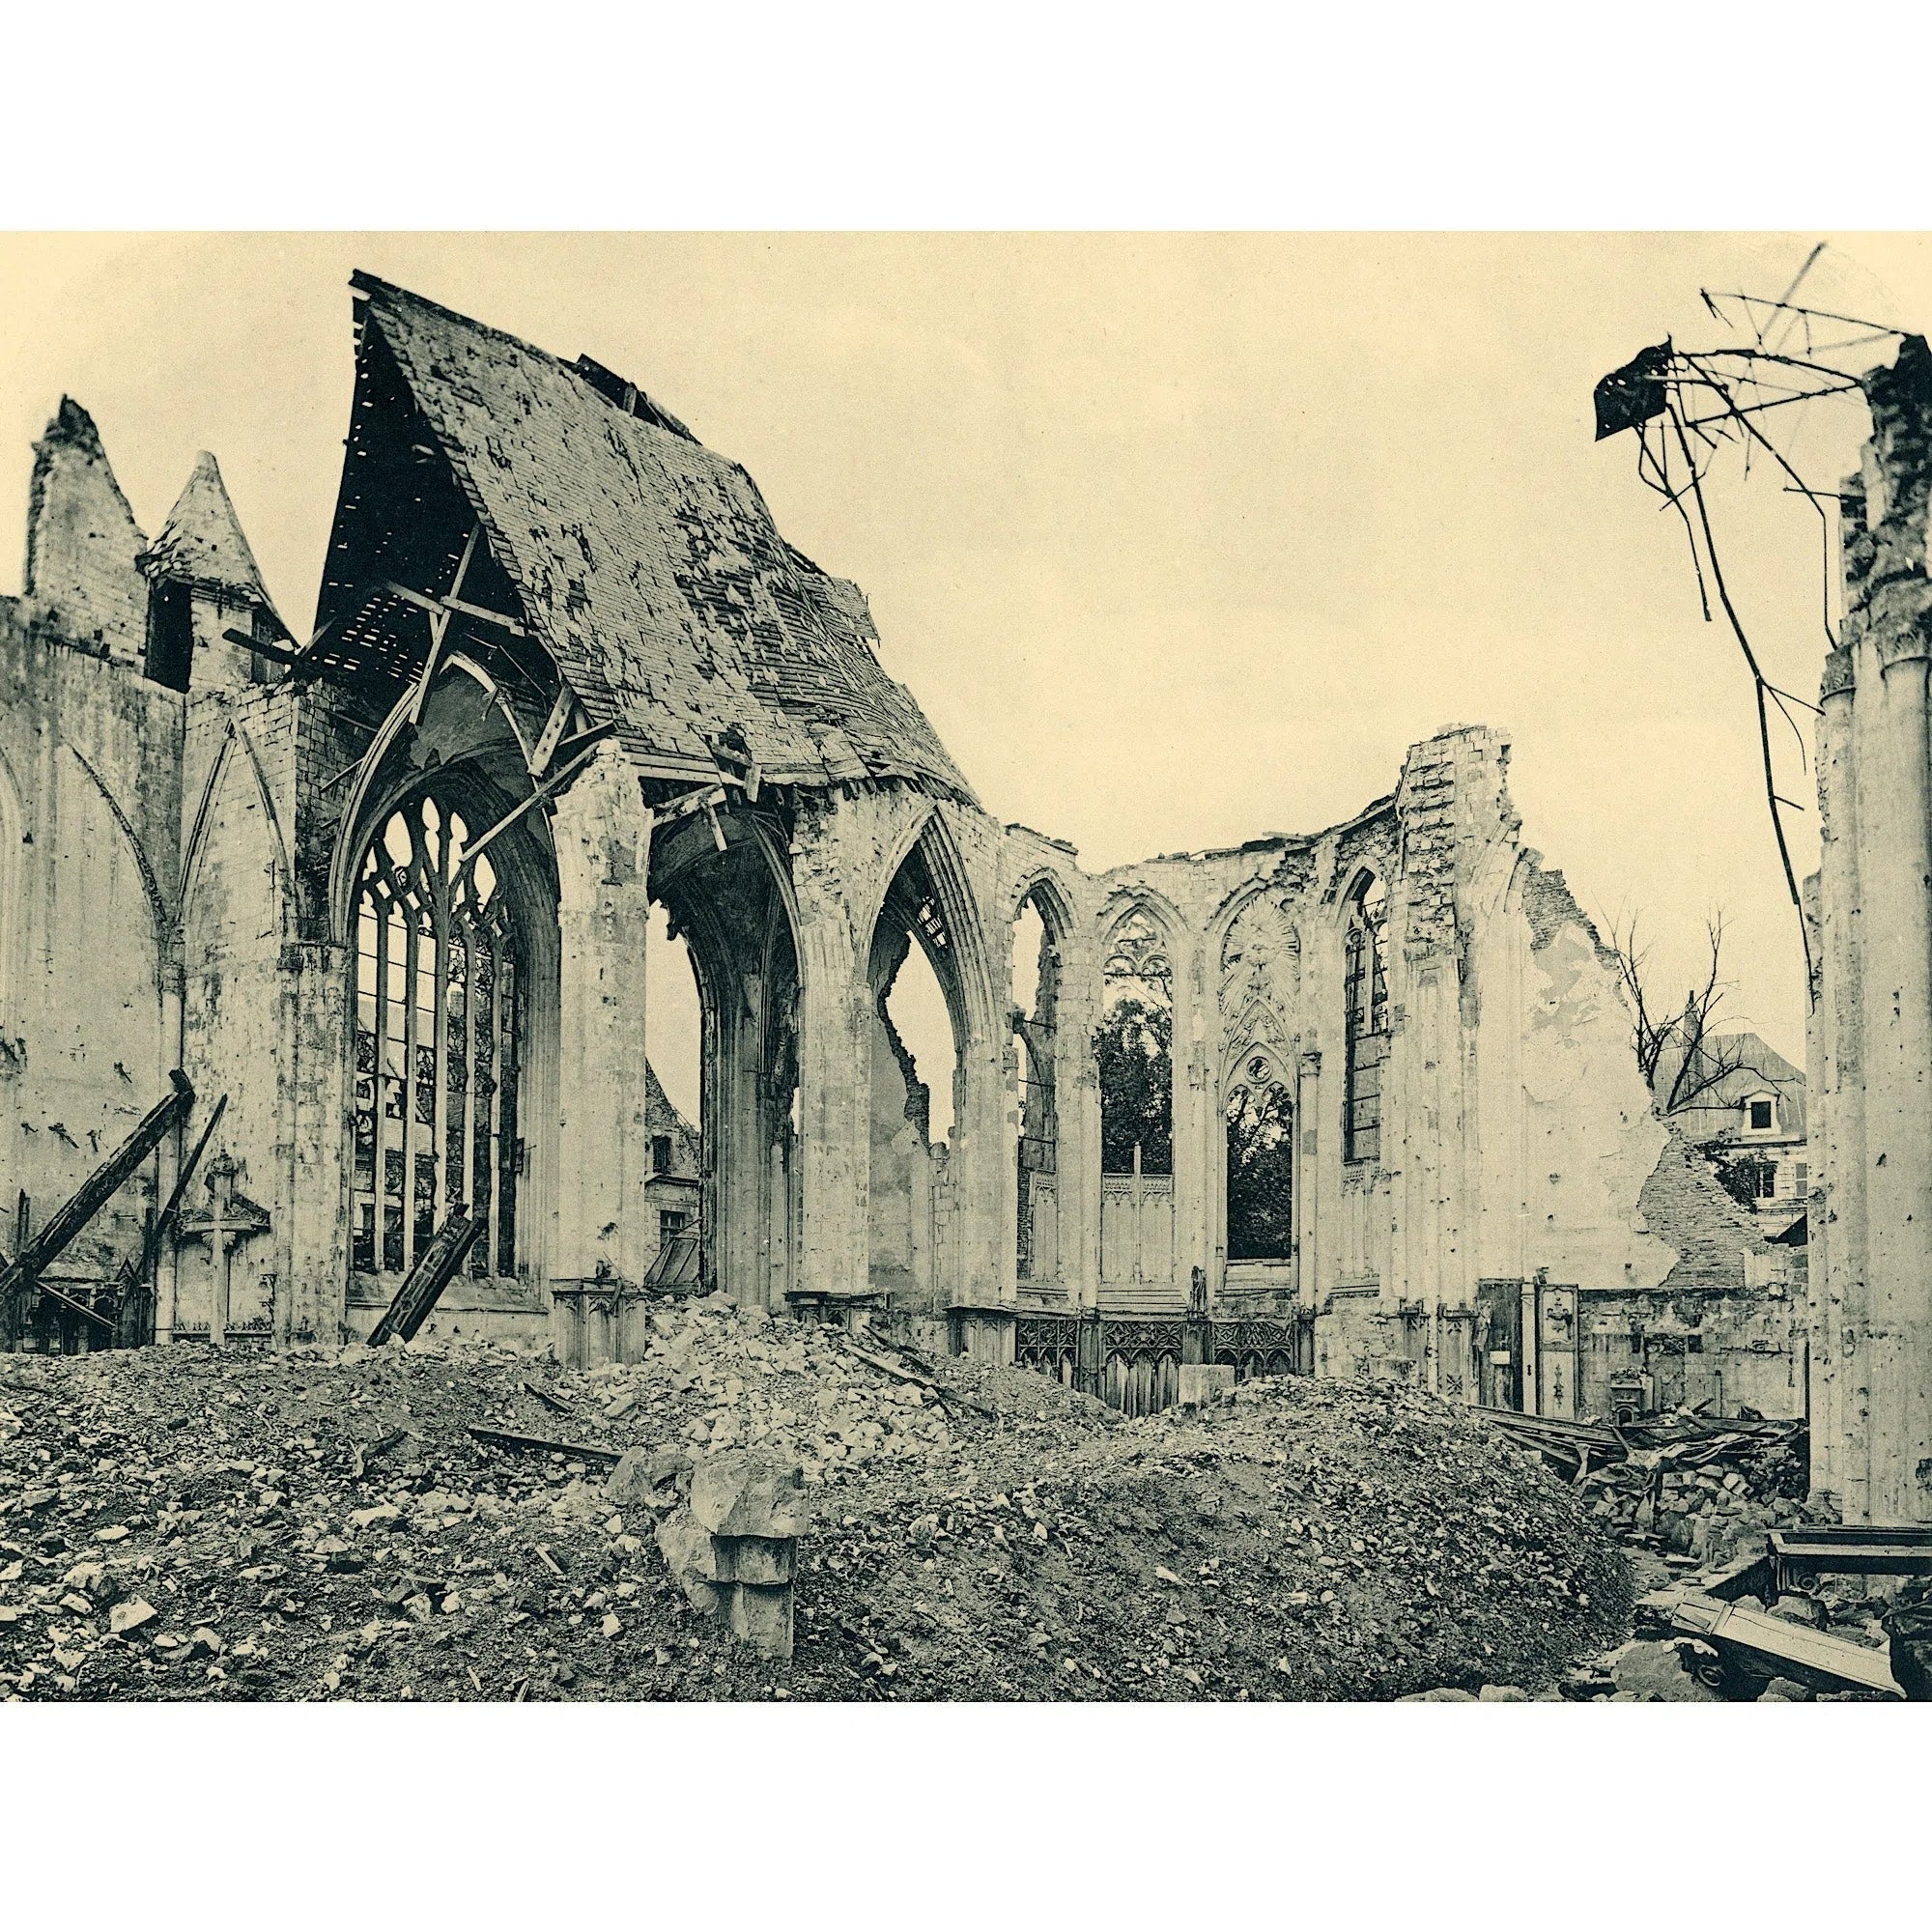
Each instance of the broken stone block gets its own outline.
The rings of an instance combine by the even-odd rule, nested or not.
[[[689,1506],[694,1517],[715,1536],[786,1538],[804,1534],[809,1520],[801,1469],[795,1464],[780,1463],[748,1450],[732,1450],[704,1458],[694,1466]]]
[[[685,1509],[678,1509],[660,1522],[657,1532],[658,1545],[672,1575],[695,1608],[707,1615],[720,1616],[725,1611],[724,1594],[716,1581],[717,1561],[711,1535]]]
[[[720,1580],[761,1586],[788,1585],[793,1581],[794,1539],[738,1538],[717,1539],[717,1564]]]
[[[729,1451],[701,1460],[691,1471],[691,1502],[663,1517],[656,1531],[660,1549],[690,1603],[704,1613],[724,1619],[735,1636],[771,1656],[789,1658],[792,1647],[792,1588],[796,1537],[807,1521],[800,1467],[742,1451]]]
[[[789,1659],[793,1649],[793,1595],[789,1584],[771,1587],[740,1583],[732,1590],[729,1622],[733,1635],[765,1655]]]
[[[661,1509],[671,1507],[676,1502],[678,1479],[691,1470],[691,1458],[678,1452],[655,1449],[634,1448],[625,1452],[606,1479],[607,1498],[612,1502]]]
[[[158,1613],[155,1607],[142,1599],[137,1598],[117,1604],[110,1612],[109,1629],[115,1634],[125,1634],[152,1621]]]
[[[1219,1400],[1232,1399],[1235,1387],[1235,1369],[1231,1364],[1181,1364],[1179,1369],[1178,1399],[1180,1406],[1201,1407]]]
[[[1623,1648],[1612,1664],[1612,1673],[1620,1692],[1627,1692],[1639,1701],[1708,1702],[1720,1701],[1717,1692],[1700,1682],[1687,1665],[1676,1643],[1665,1641],[1636,1641]]]

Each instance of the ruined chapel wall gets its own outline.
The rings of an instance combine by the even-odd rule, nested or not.
[[[14,1207],[20,1190],[30,1197],[35,1227],[55,1210],[167,1091],[167,1071],[176,1064],[179,978],[172,927],[179,794],[176,774],[182,700],[116,661],[71,644],[15,600],[0,600],[0,1244],[12,1249]],[[128,1251],[139,1237],[140,1215],[153,1191],[146,1172],[133,1178],[69,1253],[63,1265],[84,1270]]]
[[[1859,470],[1840,491],[1845,606],[1837,642],[1823,665],[1817,759],[1823,845],[1816,888],[1817,982],[1809,1025],[1815,1155],[1813,1327],[1810,1367],[1814,1492],[1855,1522],[1932,1522],[1932,577],[1927,568],[1927,506],[1932,503],[1932,353],[1920,337],[1904,337],[1894,363],[1863,379],[1873,428]]]

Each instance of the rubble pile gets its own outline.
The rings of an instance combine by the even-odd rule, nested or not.
[[[1808,1464],[1804,1422],[1713,1423],[1687,1417],[1678,1419],[1682,1434],[1650,1446],[1634,1446],[1625,1460],[1583,1474],[1577,1484],[1596,1514],[1614,1524],[1619,1534],[1700,1564],[1721,1565],[1743,1551],[1762,1549],[1767,1529],[1824,1520],[1807,1502]]]
[[[1434,1686],[1544,1682],[1621,1630],[1631,1595],[1624,1563],[1579,1497],[1462,1408],[1402,1386],[1289,1379],[1244,1385],[1236,1402],[1132,1421],[1036,1375],[917,1355],[833,1328],[746,1317],[715,1298],[661,1308],[645,1360],[579,1374],[512,1349],[457,1343],[242,1354],[180,1348],[67,1358],[0,1357],[0,1696],[82,1698],[1304,1697],[1391,1696]],[[795,1521],[776,1494],[742,1523],[710,1505],[706,1485],[740,1453],[801,1472]],[[788,1661],[776,1592],[788,1581],[795,1619]],[[702,1607],[725,1582],[737,1589],[723,1617]],[[762,1641],[733,1640],[731,1625],[762,1619]]]

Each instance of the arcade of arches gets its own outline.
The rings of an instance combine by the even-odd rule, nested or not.
[[[883,671],[865,597],[784,543],[751,482],[634,384],[542,353],[367,276],[355,278],[355,404],[318,612],[297,630],[275,612],[212,457],[203,459],[159,537],[138,530],[85,411],[68,402],[37,448],[26,594],[0,602],[0,1076],[9,1094],[0,1184],[51,1212],[183,1067],[200,1098],[73,1250],[104,1279],[129,1259],[221,1100],[208,1157],[151,1281],[156,1340],[362,1336],[455,1212],[481,1225],[429,1331],[546,1337],[579,1362],[633,1353],[656,1294],[710,1287],[761,1309],[882,1309],[931,1344],[1009,1358],[1026,1314],[1305,1316],[1318,1368],[1391,1368],[1472,1395],[1497,1332],[1487,1308],[1534,1280],[1654,1287],[1680,1259],[1637,1209],[1662,1148],[1588,922],[1519,836],[1500,732],[1456,726],[1409,750],[1391,791],[1341,825],[1090,873],[1063,842],[989,815],[908,693]],[[687,952],[697,1011],[696,1092],[680,1111],[652,1068],[652,923]]]

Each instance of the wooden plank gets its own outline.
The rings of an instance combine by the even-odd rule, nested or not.
[[[493,625],[518,637],[528,636],[526,628],[522,622],[507,614],[453,597],[437,597],[425,594],[393,581],[385,581],[380,586],[381,590],[397,597],[430,614],[459,614]]]
[[[179,1171],[169,1196],[159,1214],[150,1219],[139,1254],[125,1261],[115,1276],[116,1300],[125,1312],[137,1290],[150,1290],[162,1247],[175,1233],[185,1194],[209,1144],[225,1112],[229,1095],[220,1095],[193,1147]],[[130,1332],[121,1335],[124,1346],[142,1346],[141,1338]]]
[[[493,1446],[543,1453],[557,1453],[580,1458],[617,1462],[625,1452],[615,1447],[586,1444],[525,1435],[521,1433],[471,1425],[467,1432],[472,1438]]]
[[[553,795],[588,761],[594,747],[585,751],[537,785],[530,795],[522,801],[466,848],[465,863],[471,861],[502,833],[508,829],[527,812]]]
[[[548,768],[575,704],[574,696],[567,685],[560,689],[530,757],[529,771],[532,779],[540,779]]]
[[[409,1342],[415,1335],[457,1271],[482,1230],[482,1220],[465,1208],[450,1216],[434,1235],[368,1339],[370,1347],[381,1346],[396,1335]]]
[[[78,1190],[0,1273],[0,1324],[5,1322],[15,1302],[72,1241],[142,1163],[194,1100],[194,1090],[179,1067],[170,1074],[172,1092],[148,1112],[118,1150],[89,1176]]]
[[[43,1276],[38,1280],[36,1285],[40,1293],[73,1313],[81,1316],[112,1334],[116,1332],[116,1324],[111,1319],[48,1285],[47,1279]]]
[[[1789,1665],[1856,1687],[1898,1698],[1904,1694],[1892,1674],[1887,1651],[1860,1645],[1823,1632],[1810,1630],[1767,1612],[1693,1597],[1680,1604],[1673,1617],[1674,1628],[1720,1647],[1736,1648],[1761,1664]]]

